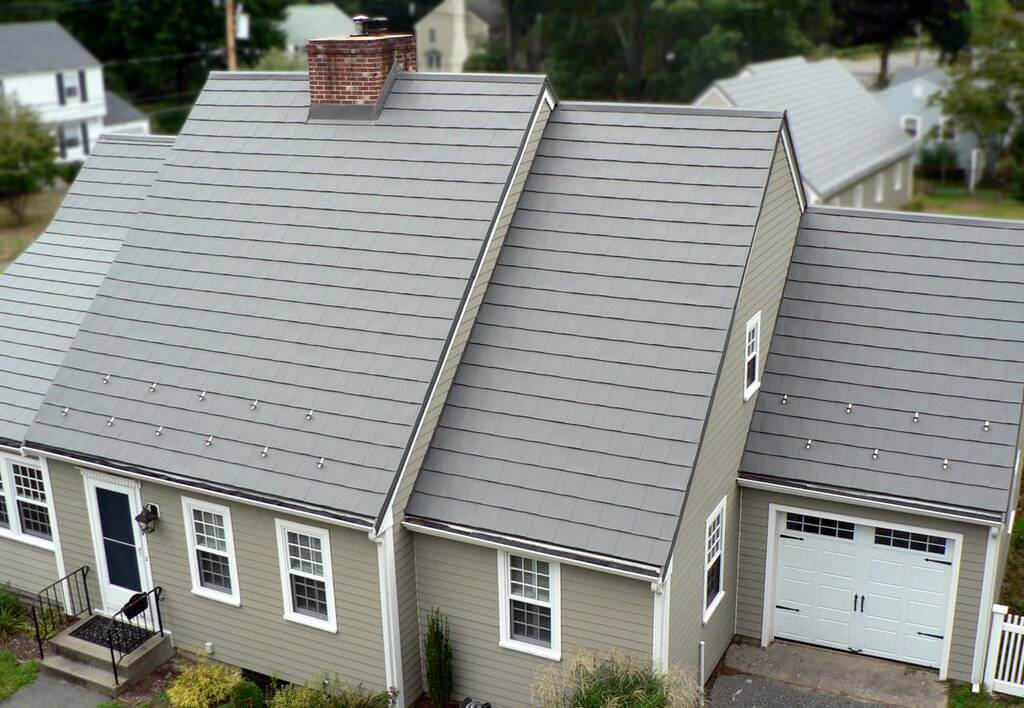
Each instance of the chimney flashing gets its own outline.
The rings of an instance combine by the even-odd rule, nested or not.
[[[392,86],[399,75],[404,71],[397,61],[392,66],[381,90],[377,101],[374,105],[366,104],[310,103],[307,122],[326,121],[340,121],[347,120],[364,122],[376,120],[379,116]]]

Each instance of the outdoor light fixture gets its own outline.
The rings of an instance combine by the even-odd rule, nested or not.
[[[143,509],[134,519],[138,524],[140,529],[143,534],[148,534],[155,531],[159,517],[159,508],[154,504],[146,504]]]

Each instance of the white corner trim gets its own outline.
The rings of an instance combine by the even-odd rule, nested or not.
[[[456,340],[456,334],[462,325],[469,307],[470,295],[478,284],[487,252],[492,248],[514,184],[522,169],[527,146],[533,136],[541,111],[541,106],[546,103],[550,106],[554,106],[554,100],[550,93],[545,89],[534,109],[528,130],[524,136],[515,165],[509,176],[500,204],[494,215],[488,235],[480,253],[480,260],[460,305],[457,318],[445,345],[439,368],[430,388],[429,394],[424,403],[414,432],[401,464],[401,468],[392,489],[379,527],[374,523],[374,533],[379,534],[396,523],[394,516],[394,502],[403,481],[407,475],[412,452],[417,446],[426,418],[426,411],[431,408],[442,378],[441,373],[450,356]]]
[[[764,587],[762,611],[762,627],[761,646],[768,646],[774,639],[774,621],[776,562],[779,520],[783,513],[824,514],[832,518],[860,525],[875,527],[879,526],[943,537],[953,541],[952,569],[948,596],[942,655],[940,660],[939,673],[940,681],[947,678],[952,642],[953,624],[959,581],[963,542],[963,535],[956,532],[912,525],[899,522],[879,521],[875,519],[838,513],[827,510],[791,506],[771,502],[768,511],[768,526],[766,542],[766,560],[764,572]]]
[[[984,677],[986,653],[988,647],[993,605],[995,597],[995,576],[1000,544],[1000,534],[998,528],[992,528],[986,538],[985,564],[974,646],[974,653],[972,665],[971,680],[972,685],[977,685],[981,683]]]
[[[514,639],[511,634],[510,604],[511,598],[510,590],[509,561],[510,555],[517,555],[527,558],[539,559],[523,552],[510,553],[506,551],[497,551],[498,574],[499,633],[498,645],[503,648],[532,655],[554,661],[561,661],[560,568],[559,562],[545,559],[549,566],[549,603],[536,602],[550,607],[551,617],[551,647],[545,647]]]
[[[378,568],[386,681],[389,688],[394,687],[405,704],[404,685],[396,567],[394,541],[394,527],[373,538],[377,546]]]
[[[233,534],[233,528],[230,508],[220,505],[182,495],[181,499],[183,524],[186,541],[191,582],[191,591],[194,595],[237,607],[241,605],[239,576]],[[192,510],[198,510],[220,515],[224,524],[226,552],[230,572],[231,592],[226,593],[202,586],[197,559],[197,547],[195,541],[195,530],[192,517]]]
[[[338,631],[331,556],[330,534],[328,529],[310,526],[275,517],[275,528],[278,548],[284,618],[286,620],[328,632],[334,633]],[[320,538],[324,577],[318,579],[325,583],[328,615],[326,621],[295,612],[292,608],[292,597],[290,583],[291,570],[289,561],[286,535],[289,530],[305,535]]]
[[[651,582],[651,587],[654,594],[653,603],[653,622],[652,655],[654,668],[659,671],[667,671],[669,666],[671,580],[672,576],[672,563],[670,560],[664,580]]]

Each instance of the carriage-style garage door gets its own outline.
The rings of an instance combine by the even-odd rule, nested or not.
[[[825,516],[786,512],[779,515],[774,602],[774,636],[938,668],[944,653],[954,560],[954,539],[919,532],[855,523]]]

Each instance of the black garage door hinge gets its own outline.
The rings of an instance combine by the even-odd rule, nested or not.
[[[918,631],[917,633],[918,635],[927,637],[941,640],[944,639],[944,635],[940,635]]]
[[[776,609],[780,609],[793,612],[800,612],[800,610],[796,608],[786,607],[787,606],[775,605]]]

